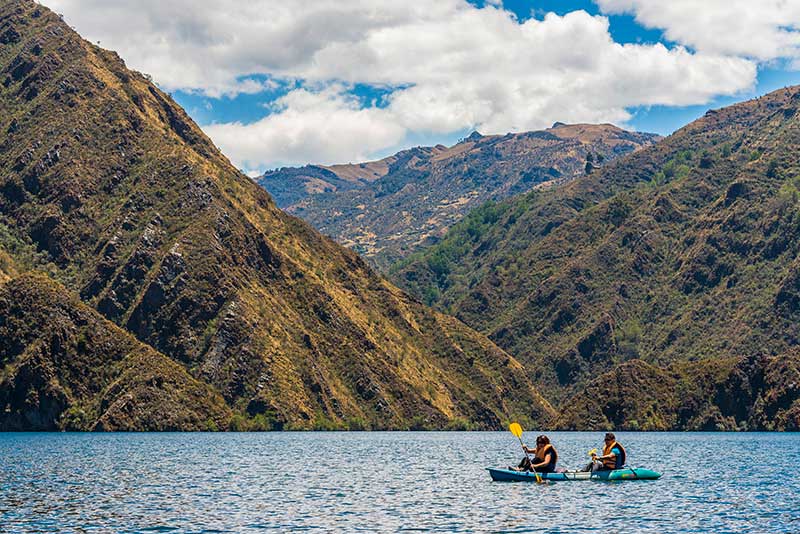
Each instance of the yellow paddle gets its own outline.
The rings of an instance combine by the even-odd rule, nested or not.
[[[535,469],[526,449],[525,448],[521,438],[523,431],[521,426],[518,423],[514,422],[510,424],[509,429],[514,436],[518,438],[525,454],[533,471],[536,478],[537,483],[542,483],[542,479],[539,473]]]

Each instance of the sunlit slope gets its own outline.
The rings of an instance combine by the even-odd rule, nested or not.
[[[323,237],[301,221],[281,213],[262,189],[234,168],[175,102],[140,74],[128,70],[117,55],[85,42],[53,13],[29,0],[14,0],[0,6],[0,118],[0,218],[7,249],[32,267],[44,268],[96,310],[219,391],[243,428],[338,426],[385,428],[464,426],[497,427],[510,415],[536,420],[552,414],[552,408],[541,399],[516,360],[458,321],[436,314],[377,276],[358,256]]]

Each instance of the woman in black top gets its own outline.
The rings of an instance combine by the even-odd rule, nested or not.
[[[536,472],[545,473],[555,472],[558,455],[556,449],[550,442],[549,438],[544,435],[539,435],[536,440],[536,448],[533,449],[523,446],[526,453],[534,455],[531,467],[531,461],[526,456],[519,465],[519,468],[530,471],[534,468]]]

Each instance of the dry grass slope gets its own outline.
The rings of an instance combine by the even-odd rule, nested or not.
[[[52,12],[29,0],[13,0],[0,5],[0,242],[19,265],[44,270],[100,313],[219,392],[234,413],[233,428],[396,428],[453,426],[495,428],[511,416],[535,422],[551,416],[553,410],[538,394],[516,360],[458,321],[445,320],[379,277],[357,256],[277,209],[265,191],[235,169],[178,105],[140,74],[129,70],[117,55],[85,42]],[[155,371],[137,364],[125,374],[133,385]]]
[[[616,161],[599,172],[550,191],[538,191],[478,210],[450,231],[441,243],[397,268],[393,278],[398,284],[468,323],[520,359],[547,394],[572,415],[561,421],[568,426],[579,425],[580,417],[568,410],[598,397],[598,374],[636,399],[635,410],[623,406],[623,413],[634,414],[595,422],[601,426],[632,421],[653,428],[707,428],[706,422],[674,417],[681,398],[664,403],[664,395],[675,395],[670,369],[678,362],[698,362],[690,376],[721,361],[786,361],[800,338],[800,285],[799,264],[800,222],[800,87],[791,87],[727,108],[715,110],[657,144]],[[766,421],[739,413],[732,423],[720,405],[721,414],[710,426],[768,428]],[[750,396],[742,383],[741,402],[773,403],[774,395]],[[649,394],[672,415],[653,410],[653,420],[643,411]],[[788,399],[797,399],[800,391],[786,383]],[[776,426],[791,428],[789,420]]]

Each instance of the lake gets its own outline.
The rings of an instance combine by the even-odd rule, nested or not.
[[[652,468],[665,473],[659,481],[605,483],[592,481],[537,484],[492,482],[485,467],[513,465],[522,457],[518,441],[508,432],[320,432],[249,434],[230,433],[100,434],[42,433],[0,433],[0,532],[241,532],[309,530],[325,531],[542,532],[800,532],[800,434],[758,433],[618,433],[618,439],[627,447],[631,466]],[[603,432],[549,432],[563,467],[573,468],[587,463],[587,450],[602,446]],[[529,433],[525,442],[532,444],[536,434]]]

